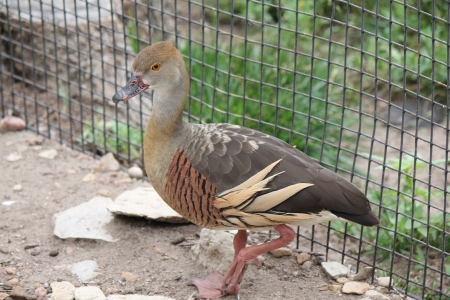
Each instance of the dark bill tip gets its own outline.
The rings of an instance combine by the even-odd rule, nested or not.
[[[148,85],[142,82],[142,76],[141,74],[133,73],[127,84],[119,91],[112,96],[112,101],[117,104],[118,103],[122,101],[126,101],[131,98],[139,94],[148,89]]]

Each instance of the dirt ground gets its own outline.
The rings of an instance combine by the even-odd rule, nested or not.
[[[113,199],[125,190],[149,184],[144,181],[118,182],[127,174],[123,172],[97,174],[97,180],[88,182],[82,180],[85,175],[91,172],[96,163],[94,159],[50,140],[46,140],[30,132],[0,133],[0,169],[2,173],[0,183],[0,202],[15,201],[12,205],[0,205],[0,257],[1,261],[0,280],[5,281],[15,277],[19,279],[19,285],[33,292],[37,284],[45,285],[58,280],[66,280],[77,286],[82,285],[70,271],[70,265],[85,260],[94,260],[98,263],[101,274],[87,284],[99,286],[106,295],[119,294],[163,295],[177,299],[187,299],[197,290],[185,282],[185,278],[204,278],[211,271],[197,264],[189,254],[190,247],[175,245],[170,243],[181,235],[192,243],[196,242],[200,228],[194,225],[171,225],[126,217],[116,217],[108,227],[108,232],[119,241],[112,243],[94,240],[76,239],[62,240],[53,235],[52,220],[53,214],[80,204],[99,194],[109,193]],[[335,299],[337,294],[321,289],[333,283],[317,265],[306,271],[297,264],[294,257],[275,258],[265,253],[266,260],[272,267],[249,267],[241,287],[241,299]],[[57,149],[58,155],[53,159],[38,158],[38,153],[48,149]],[[128,282],[121,281],[122,272],[130,272],[137,276],[137,280]],[[12,163],[5,158],[12,153],[18,153],[22,158]],[[339,294],[339,299],[361,299],[362,296]],[[7,275],[4,268],[14,266],[18,272],[14,275]],[[59,251],[56,257],[49,256],[50,251]],[[159,254],[154,248],[160,248],[166,255]],[[42,141],[41,145],[31,146],[38,141]],[[233,295],[224,299],[236,299]],[[18,183],[23,188],[18,191]]]

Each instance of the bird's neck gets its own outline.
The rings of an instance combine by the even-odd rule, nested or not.
[[[153,96],[153,105],[151,114],[146,131],[153,138],[161,138],[165,137],[167,138],[173,135],[184,127],[183,125],[182,116],[185,102],[189,87],[189,82],[187,78],[182,78],[177,85],[156,89]]]

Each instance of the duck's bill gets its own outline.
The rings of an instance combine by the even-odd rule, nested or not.
[[[121,101],[126,101],[148,89],[148,85],[142,82],[142,76],[139,74],[133,73],[127,84],[119,91],[114,95],[112,99],[114,103],[117,103]]]

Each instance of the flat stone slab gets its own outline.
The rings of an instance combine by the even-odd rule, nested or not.
[[[334,279],[336,279],[340,277],[346,277],[348,272],[348,267],[345,266],[337,262],[322,262],[322,264],[321,264],[324,270],[328,275]]]
[[[90,260],[86,260],[74,264],[71,270],[72,274],[76,275],[79,280],[83,282],[88,282],[92,279],[99,275],[100,275],[100,273],[96,271],[98,267],[96,261]]]
[[[160,222],[177,223],[190,223],[188,221],[176,212],[169,206],[164,201],[153,188],[145,187],[140,187],[133,190],[126,191],[120,195],[108,206],[108,210],[113,214],[130,216],[135,217],[142,217]]]
[[[112,242],[116,241],[106,230],[104,227],[113,219],[113,215],[106,208],[113,203],[112,199],[98,196],[93,198],[87,202],[59,213],[54,214],[53,219],[54,234],[62,239],[73,238],[79,238],[105,240],[105,241]]]

